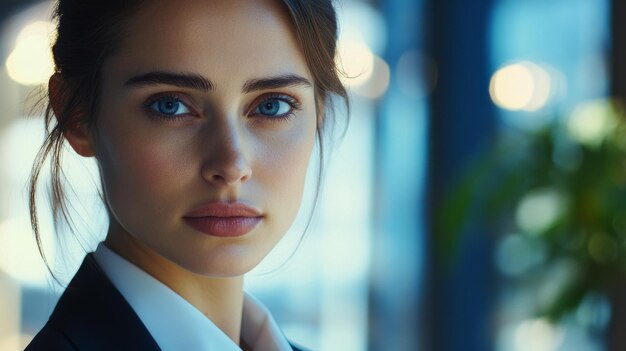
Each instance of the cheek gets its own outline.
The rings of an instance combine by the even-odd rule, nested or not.
[[[177,193],[182,182],[173,182],[174,179],[179,180],[184,179],[183,172],[189,168],[184,166],[190,161],[185,156],[183,143],[176,138],[160,138],[158,133],[132,133],[137,130],[131,126],[119,124],[112,128],[103,128],[99,145],[98,156],[103,181],[106,193],[111,205],[117,205],[117,207],[130,207],[131,203],[140,204],[152,208],[156,205],[163,207],[163,201],[156,200],[166,200],[170,196]],[[158,194],[161,199],[155,199]]]
[[[310,157],[313,149],[315,137],[315,124],[307,123],[304,128],[296,129],[280,138],[276,143],[269,143],[262,149],[257,160],[259,170],[256,175],[264,183],[271,192],[268,197],[267,201],[280,198],[276,203],[283,204],[287,209],[282,210],[288,212],[297,212],[302,194],[306,174]]]

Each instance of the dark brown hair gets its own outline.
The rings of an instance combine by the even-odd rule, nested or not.
[[[64,82],[64,89],[57,89],[60,96],[45,96],[46,105],[45,116],[46,138],[34,162],[31,174],[29,193],[29,202],[31,223],[40,253],[49,268],[41,242],[36,200],[37,184],[44,164],[50,157],[51,177],[51,199],[55,226],[62,220],[71,225],[64,194],[64,181],[61,156],[65,139],[64,134],[73,123],[84,123],[90,131],[95,128],[103,62],[116,51],[124,36],[126,22],[141,6],[146,0],[57,0],[54,15],[57,22],[57,37],[52,49],[56,72]],[[335,130],[334,99],[338,97],[348,106],[347,93],[339,78],[339,72],[335,64],[338,25],[335,11],[331,0],[281,0],[288,10],[309,69],[314,79],[315,97],[317,108],[317,135],[320,158],[320,167],[318,171],[318,186],[314,207],[319,193],[319,182],[323,173],[325,139]],[[63,101],[63,106],[55,115],[48,101],[53,99]]]

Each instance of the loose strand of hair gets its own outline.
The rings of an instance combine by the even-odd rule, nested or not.
[[[40,254],[48,271],[51,275],[54,281],[61,284],[59,279],[53,271],[47,256],[45,252],[41,236],[41,232],[38,215],[37,197],[38,189],[38,185],[42,169],[51,153],[55,148],[55,144],[63,141],[59,139],[62,134],[56,126],[46,137],[42,146],[36,155],[31,172],[31,177],[29,187],[29,207],[31,226],[34,233],[36,243]],[[47,114],[51,113],[51,109],[48,109]]]

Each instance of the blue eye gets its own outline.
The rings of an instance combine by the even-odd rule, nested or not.
[[[270,117],[280,117],[284,116],[288,114],[292,111],[294,107],[289,103],[281,99],[277,98],[272,98],[263,100],[253,112],[254,114],[258,114]]]
[[[179,99],[174,97],[164,97],[160,98],[149,105],[150,108],[159,113],[163,115],[171,116],[175,116],[187,114],[191,112],[189,108]]]

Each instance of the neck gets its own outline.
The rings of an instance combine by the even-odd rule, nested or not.
[[[243,276],[224,278],[212,278],[190,272],[158,254],[138,241],[128,234],[115,234],[110,231],[105,241],[105,245],[170,288],[190,303],[200,311],[237,344],[240,344],[241,325],[243,306]]]

